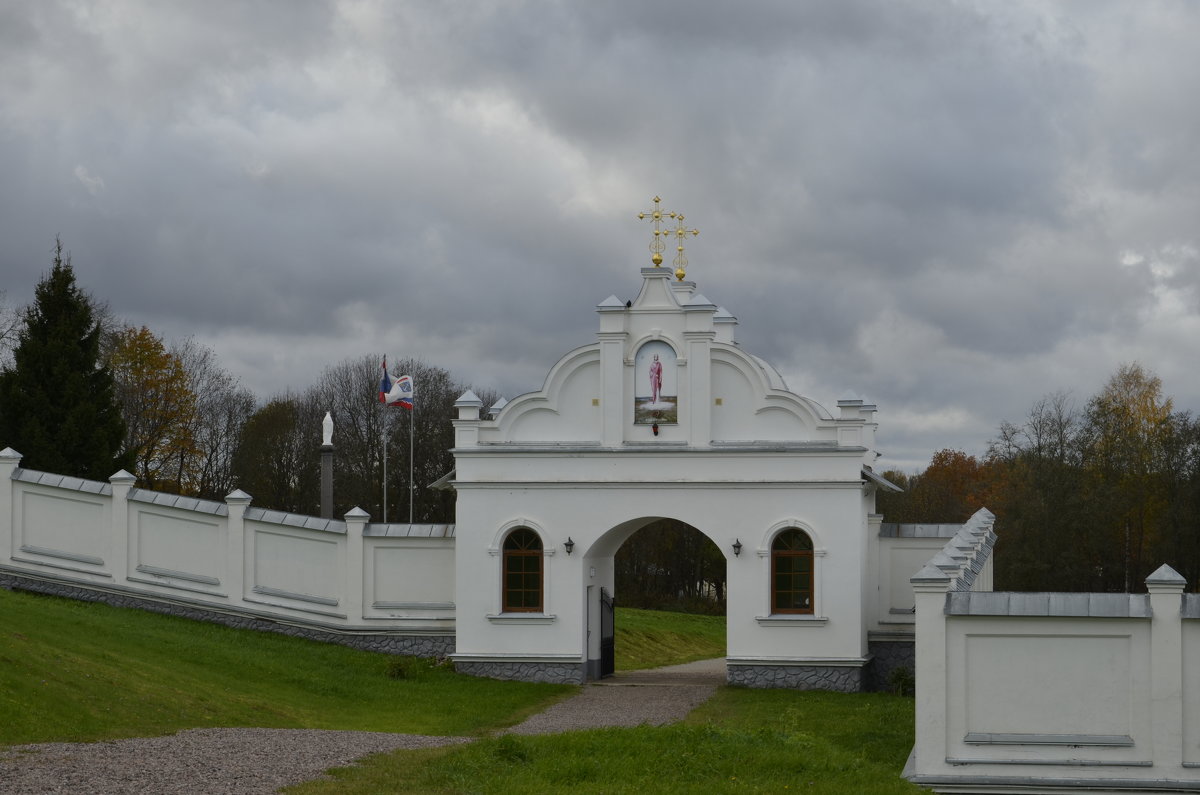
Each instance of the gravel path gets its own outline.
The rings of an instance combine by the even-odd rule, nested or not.
[[[7,795],[40,795],[46,793],[86,793],[97,795],[131,795],[135,793],[207,795],[267,795],[285,786],[322,777],[326,769],[348,765],[371,753],[471,742],[469,738],[344,731],[273,729],[192,729],[168,736],[92,743],[54,743],[0,747],[0,793]],[[583,687],[580,693],[506,731],[517,734],[540,734],[612,726],[660,725],[680,720],[705,701],[725,679],[725,661],[721,659],[645,671],[626,673]]]
[[[344,766],[368,754],[404,748],[418,748],[464,742],[470,739],[368,732],[244,728],[186,730],[170,736],[89,743],[51,743],[0,748],[0,791],[8,795],[31,795],[35,793],[86,793],[98,795],[125,795],[134,793],[216,795],[253,795],[274,793],[281,787],[319,778],[328,768]]]
[[[726,681],[726,661],[721,659],[619,674],[599,683],[586,685],[578,695],[558,703],[506,731],[515,734],[545,734],[592,728],[661,725],[678,721],[711,697],[719,685]]]

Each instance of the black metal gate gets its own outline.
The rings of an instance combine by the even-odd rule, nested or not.
[[[600,642],[600,677],[602,678],[613,675],[615,671],[615,622],[614,599],[602,586],[600,593],[600,627],[601,631]]]

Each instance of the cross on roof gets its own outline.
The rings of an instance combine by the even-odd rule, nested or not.
[[[662,253],[665,249],[664,238],[670,231],[660,229],[664,217],[676,217],[676,213],[663,211],[659,206],[662,200],[656,195],[653,199],[654,207],[652,211],[639,213],[637,218],[642,219],[650,218],[653,224],[653,236],[648,249],[652,252],[651,261],[655,267],[661,266],[663,260]]]
[[[670,213],[676,219],[677,225],[676,230],[668,230],[665,234],[674,234],[677,239],[677,253],[672,263],[675,267],[675,277],[682,282],[686,274],[687,259],[684,254],[684,246],[683,242],[687,235],[697,236],[700,232],[696,229],[687,229],[684,223],[685,215]]]

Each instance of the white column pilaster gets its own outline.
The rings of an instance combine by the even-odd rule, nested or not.
[[[22,457],[20,453],[7,446],[0,453],[0,560],[9,560],[14,552],[14,544],[18,534],[15,527],[14,495],[16,487],[12,478],[15,471],[19,466]]]
[[[124,470],[120,470],[109,478],[112,490],[110,547],[108,567],[115,583],[121,584],[126,581],[131,561],[136,561],[131,545],[130,520],[128,497],[136,478],[130,473]]]
[[[355,507],[345,515],[346,536],[345,555],[344,611],[348,622],[352,624],[360,624],[363,618],[364,592],[364,531],[370,516],[359,507]]]
[[[1151,603],[1151,705],[1153,746],[1152,755],[1155,769],[1162,771],[1177,770],[1183,763],[1183,705],[1182,626],[1181,618],[1182,596],[1187,580],[1165,563],[1145,580]]]
[[[250,495],[239,489],[228,495],[225,500],[228,508],[226,544],[226,559],[224,584],[230,599],[237,603],[243,602],[245,595],[246,571],[248,555],[245,534],[244,514],[252,499]]]

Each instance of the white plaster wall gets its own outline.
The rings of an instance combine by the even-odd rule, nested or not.
[[[460,482],[457,518],[458,551],[456,560],[458,653],[463,654],[559,654],[583,658],[587,636],[587,587],[592,586],[594,600],[601,585],[613,589],[608,560],[629,532],[625,525],[664,516],[686,522],[712,538],[728,559],[729,656],[758,659],[855,658],[864,655],[863,604],[858,575],[865,549],[866,528],[860,514],[861,486],[853,481],[840,488],[810,489],[734,486],[721,483],[565,486],[508,488],[494,485],[476,488]],[[811,532],[817,549],[817,620],[790,619],[763,623],[759,619],[769,617],[769,544],[772,530],[796,524]],[[546,547],[544,588],[546,619],[523,616],[501,619],[501,545],[504,530],[523,525],[538,530]],[[734,558],[731,545],[739,538],[744,546],[740,557]],[[574,553],[568,557],[562,545],[570,536],[575,543]]]
[[[592,440],[599,437],[601,414],[599,400],[601,396],[599,361],[590,361],[573,370],[570,378],[557,385],[551,398],[533,408],[519,414],[508,429],[511,438],[534,442],[551,440],[558,441]]]
[[[294,607],[325,603],[325,607],[333,609],[347,596],[343,574],[345,567],[340,549],[344,538],[334,534],[311,531],[265,523],[247,521],[246,532],[250,539],[250,590],[259,592],[260,596],[247,601],[261,601]]]
[[[226,531],[224,517],[146,506],[135,502],[131,504],[130,517],[133,555],[130,568],[144,577],[153,577],[169,584],[183,583],[193,587],[214,587],[222,585],[226,555]]]
[[[787,453],[746,450],[737,451],[673,449],[648,442],[642,446],[617,450],[585,447],[552,449],[526,454],[518,449],[510,454],[477,453],[469,449],[457,450],[455,487],[460,490],[458,505],[462,504],[461,491],[481,482],[493,484],[538,485],[546,483],[577,484],[591,483],[644,484],[653,488],[670,481],[699,483],[743,483],[752,488],[758,485],[776,483],[799,489],[810,490],[853,483],[861,491],[861,455],[856,451],[839,452],[819,449],[801,450]]]
[[[726,363],[714,362],[712,369],[713,386],[712,391],[713,402],[712,411],[712,434],[714,439],[741,439],[746,440],[756,438],[752,415],[743,407],[752,406],[755,401],[755,391],[751,382],[742,370]],[[718,399],[722,400],[720,407],[714,402]],[[806,434],[796,438],[807,438]]]
[[[109,540],[111,521],[109,498],[99,495],[16,483],[15,512],[14,555],[56,561],[60,565],[86,569],[94,566],[98,572],[110,563]]]
[[[915,595],[910,580],[946,542],[946,538],[900,538],[878,537],[873,539],[878,551],[874,577],[876,586],[875,612],[872,618],[876,629],[896,629],[902,626],[910,627],[916,622],[912,610],[915,605]]]
[[[1183,718],[1182,734],[1183,746],[1183,761],[1188,764],[1200,765],[1200,622],[1194,619],[1182,621],[1182,696]]]
[[[805,441],[820,438],[835,438],[830,433],[819,434],[814,422],[807,422],[802,417],[803,412],[794,405],[782,406],[767,406],[763,394],[762,375],[749,370],[748,364],[742,361],[739,366],[730,361],[714,358],[712,365],[711,404],[705,409],[712,412],[712,438],[719,440],[757,440],[782,439]]]
[[[109,484],[31,474],[44,480],[70,482],[75,486],[55,486],[15,479],[19,457],[0,457],[0,569],[76,587],[94,587],[185,604],[328,626],[360,628],[369,620],[371,629],[443,632],[452,631],[454,623],[454,537],[363,536],[363,521],[344,523],[357,535],[272,522],[242,519],[245,494],[223,507],[210,503],[198,508],[195,500],[177,501],[167,495],[154,495],[154,502],[126,499],[131,479],[115,478],[108,494]]]
[[[1150,621],[1133,619],[949,616],[946,623],[947,683],[947,756],[960,759],[1041,762],[1068,759],[1102,758],[1112,763],[1150,759],[1152,744],[1150,702]],[[967,734],[1125,736],[1133,738],[1133,747],[1100,748],[1052,746],[1031,744],[967,744]]]
[[[365,605],[367,618],[395,618],[418,617],[443,621],[452,620],[454,613],[455,569],[454,562],[455,546],[452,539],[399,538],[368,538],[366,543],[367,569],[366,592],[369,597]]]

